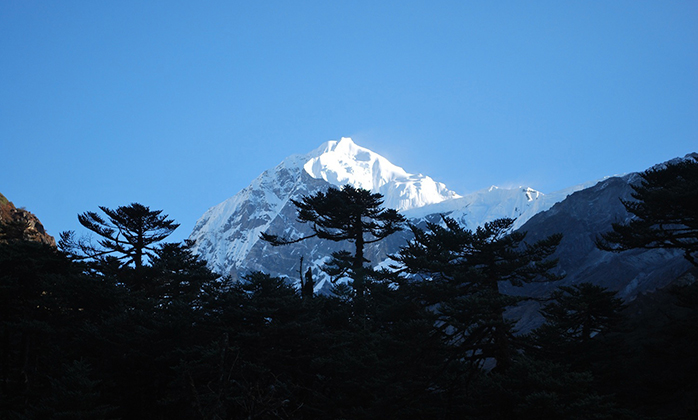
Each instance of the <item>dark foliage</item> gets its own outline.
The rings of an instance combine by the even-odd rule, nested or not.
[[[65,232],[61,233],[60,247],[67,252],[72,252],[76,256],[97,260],[101,260],[108,255],[114,256],[119,261],[121,266],[130,265],[134,266],[137,271],[141,270],[147,258],[154,257],[156,244],[169,236],[179,225],[165,215],[161,214],[163,210],[153,210],[138,203],[133,203],[127,206],[121,206],[114,210],[103,206],[99,208],[107,215],[106,219],[95,212],[88,212],[78,215],[79,222],[86,228],[99,236],[98,246],[82,241],[76,241],[73,232]]]
[[[571,286],[560,286],[551,296],[552,301],[548,302],[540,311],[546,322],[527,336],[530,346],[526,347],[527,354],[538,359],[549,361],[570,367],[573,371],[593,374],[597,388],[600,383],[607,381],[622,363],[621,359],[629,352],[619,334],[622,330],[622,311],[625,307],[621,299],[615,297],[615,293],[589,283],[582,283]]]
[[[445,218],[445,226],[431,225],[424,231],[414,228],[416,238],[397,257],[416,277],[394,272],[371,273],[371,281],[364,284],[361,314],[356,311],[354,288],[338,282],[335,295],[306,298],[285,280],[255,271],[236,283],[217,277],[190,249],[189,244],[152,244],[139,272],[140,288],[127,281],[137,269],[115,258],[102,258],[96,271],[48,246],[17,240],[0,244],[0,419],[427,419],[583,419],[690,418],[695,414],[696,372],[695,354],[697,295],[694,284],[680,287],[662,303],[625,309],[636,311],[624,325],[619,319],[620,302],[609,292],[588,284],[561,288],[543,310],[548,319],[547,326],[528,337],[516,337],[502,311],[520,300],[501,292],[498,285],[555,279],[549,257],[559,237],[527,245],[524,234],[509,231],[511,220],[496,221],[472,233]],[[484,360],[493,358],[507,369],[489,369]],[[504,332],[506,341],[498,341],[497,331]]]
[[[513,322],[504,318],[506,308],[517,303],[520,299],[500,292],[500,283],[506,282],[516,286],[535,281],[559,279],[551,271],[557,262],[549,258],[561,240],[561,235],[554,235],[532,244],[526,244],[524,232],[511,232],[514,219],[501,219],[487,223],[473,231],[462,228],[455,220],[443,216],[444,226],[433,223],[428,224],[426,231],[411,225],[415,237],[399,253],[395,258],[409,273],[424,276],[424,281],[416,288],[421,289],[424,305],[436,306],[435,311],[441,315],[441,330],[448,341],[458,348],[463,355],[479,366],[490,357],[494,359],[499,370],[508,369],[513,356]]]
[[[634,192],[632,196],[636,201],[622,201],[625,208],[634,217],[629,222],[612,224],[613,230],[603,235],[597,241],[597,245],[600,249],[617,252],[638,248],[661,248],[682,250],[686,259],[694,265],[698,267],[698,157],[692,159],[668,164],[664,167],[647,170],[641,174],[641,183],[632,186]]]
[[[698,414],[698,360],[695,356],[695,345],[698,340],[698,286],[693,273],[686,276],[688,281],[638,298],[629,304],[624,312],[625,318],[619,333],[603,337],[599,346],[610,345],[616,350],[615,354],[608,352],[602,355],[604,363],[598,363],[600,368],[594,369],[599,381],[599,388],[615,394],[619,403],[629,407],[634,407],[637,412],[650,418],[683,419],[694,419]]]
[[[534,331],[533,336],[537,342],[541,343],[540,347],[548,351],[555,349],[560,356],[564,356],[569,359],[583,356],[594,337],[618,330],[622,318],[621,313],[624,307],[622,300],[615,297],[615,293],[590,283],[583,283],[571,286],[560,286],[550,297],[551,301],[540,310],[546,320],[545,324]]]
[[[288,239],[262,232],[261,238],[275,246],[295,243],[315,237],[336,242],[348,241],[354,244],[354,255],[346,251],[335,252],[325,269],[335,279],[348,276],[351,280],[356,295],[360,300],[363,296],[366,288],[365,284],[372,271],[366,265],[367,261],[364,256],[365,245],[377,242],[403,229],[405,218],[395,210],[382,207],[383,202],[382,195],[348,185],[344,185],[341,189],[329,188],[326,193],[322,191],[310,196],[306,196],[299,200],[292,200],[298,211],[298,221],[309,224],[313,233],[305,237],[294,239]]]

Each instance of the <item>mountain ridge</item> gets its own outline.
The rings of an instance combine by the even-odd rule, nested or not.
[[[332,252],[343,249],[344,245],[313,240],[291,246],[272,248],[258,238],[263,231],[291,238],[306,236],[309,232],[308,227],[296,221],[296,208],[290,200],[347,184],[381,193],[385,198],[384,207],[397,208],[412,222],[417,224],[445,213],[470,229],[497,218],[508,217],[517,219],[515,227],[519,227],[536,214],[548,209],[571,193],[596,183],[596,180],[547,195],[528,187],[509,189],[494,186],[463,196],[451,191],[443,184],[421,174],[411,174],[376,153],[357,145],[349,137],[327,142],[309,153],[291,155],[275,167],[265,171],[237,194],[206,211],[196,224],[189,238],[194,242],[194,251],[203,257],[215,272],[235,277],[256,269],[294,279],[298,277],[300,257],[304,257],[306,266],[321,278],[325,275],[319,268]],[[409,234],[403,231],[367,249],[367,256],[373,264],[379,264],[409,239]],[[318,281],[318,289],[323,288],[323,281]]]

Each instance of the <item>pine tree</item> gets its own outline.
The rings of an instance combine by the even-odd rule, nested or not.
[[[560,419],[579,420],[595,419],[600,420],[637,420],[642,418],[631,411],[618,407],[612,396],[600,395],[597,390],[591,373],[571,371],[565,364],[518,355],[510,368],[505,372],[491,372],[486,375],[479,375],[471,386],[467,395],[465,412],[471,415],[473,419],[484,420],[556,420]]]
[[[6,418],[8,411],[15,411],[20,418],[54,418],[49,416],[32,416],[36,411],[59,391],[52,384],[52,378],[61,378],[69,374],[66,363],[82,357],[94,339],[86,325],[96,325],[114,302],[113,290],[101,282],[97,282],[83,275],[65,255],[52,246],[35,242],[19,241],[0,243],[0,418]]]
[[[381,194],[346,185],[340,189],[330,188],[325,192],[321,192],[292,201],[298,210],[298,222],[310,224],[312,234],[298,239],[288,239],[265,233],[261,235],[262,239],[275,246],[295,243],[315,237],[335,242],[348,241],[354,244],[354,253],[343,251],[333,253],[331,261],[326,265],[326,272],[336,278],[347,276],[352,279],[352,286],[358,300],[362,299],[366,289],[366,282],[371,270],[365,264],[369,261],[364,257],[365,246],[379,241],[403,229],[405,218],[395,210],[382,207],[383,201]]]
[[[528,335],[532,341],[531,354],[544,359],[564,363],[578,370],[603,371],[606,365],[619,357],[623,347],[621,342],[615,342],[620,338],[609,334],[620,331],[621,313],[625,306],[620,298],[615,297],[615,293],[604,288],[590,283],[582,283],[572,286],[561,286],[550,295],[551,301],[540,310],[546,322]]]
[[[617,252],[639,248],[647,249],[660,248],[683,250],[685,258],[695,266],[698,266],[698,158],[694,157],[690,160],[684,160],[678,163],[670,163],[663,167],[647,170],[641,174],[641,183],[632,186],[634,192],[632,196],[635,200],[622,200],[623,205],[633,217],[628,223],[612,223],[612,231],[601,235],[596,244],[602,250]]]
[[[612,330],[620,321],[621,317],[620,313],[624,307],[621,299],[615,297],[615,292],[609,291],[602,287],[589,283],[581,283],[573,286],[560,286],[558,290],[552,293],[551,297],[553,301],[547,304],[541,311],[548,324],[558,330],[560,334],[560,339],[578,344],[586,343],[597,334],[604,334]]]
[[[408,273],[425,277],[421,291],[421,298],[426,305],[436,306],[442,317],[442,331],[449,342],[457,346],[465,356],[475,363],[480,363],[487,358],[495,358],[498,370],[507,370],[512,358],[512,323],[503,317],[506,308],[517,303],[521,299],[500,292],[500,284],[505,282],[515,286],[540,280],[548,281],[560,279],[551,272],[558,261],[549,258],[561,240],[561,235],[554,235],[532,244],[525,243],[526,233],[517,231],[511,232],[514,219],[500,219],[487,223],[473,231],[462,228],[454,219],[443,217],[444,226],[429,222],[426,230],[411,226],[415,238],[394,257]]]
[[[136,282],[136,289],[142,286],[139,278],[143,273],[143,268],[147,259],[154,257],[157,243],[168,237],[179,225],[165,215],[161,214],[163,210],[153,210],[138,203],[133,203],[127,206],[121,206],[114,210],[103,206],[99,208],[107,215],[106,219],[95,212],[88,212],[78,215],[79,222],[87,229],[97,234],[100,238],[97,245],[81,240],[75,240],[74,232],[70,231],[61,233],[60,247],[64,250],[71,253],[75,258],[96,261],[103,265],[114,265],[109,262],[108,257],[116,258],[120,268],[132,266],[135,270]]]
[[[91,368],[88,363],[82,360],[77,360],[62,367],[60,377],[50,379],[51,386],[49,392],[41,399],[39,403],[29,409],[27,418],[36,419],[71,420],[99,420],[116,419],[114,414],[116,407],[102,403],[99,388],[100,381],[91,378]]]
[[[145,271],[145,287],[147,296],[156,299],[160,306],[177,302],[193,309],[201,307],[203,295],[218,291],[221,284],[217,281],[220,277],[208,268],[206,262],[192,252],[190,240],[183,243],[166,243],[158,245],[154,250],[154,256],[150,264]]]

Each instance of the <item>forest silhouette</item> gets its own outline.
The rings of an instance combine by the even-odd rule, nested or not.
[[[499,219],[471,231],[447,217],[422,229],[411,225],[395,211],[383,209],[381,195],[347,186],[295,201],[300,216],[320,239],[352,242],[355,251],[331,255],[325,270],[336,280],[330,294],[297,289],[293,281],[254,271],[237,280],[216,275],[191,249],[191,243],[167,243],[166,238],[178,225],[166,215],[139,203],[78,215],[82,226],[99,237],[95,243],[70,232],[62,233],[58,248],[24,239],[17,224],[0,223],[0,419],[676,419],[688,419],[697,416],[698,374],[694,345],[698,342],[698,289],[694,269],[667,289],[624,303],[609,291],[587,282],[559,288],[539,304],[544,323],[533,331],[517,332],[506,311],[527,298],[503,293],[499,286],[560,280],[553,257],[559,234],[529,244],[524,232],[512,231],[513,219]],[[632,202],[624,203],[635,216],[631,223],[616,225],[597,242],[611,253],[639,247],[683,247],[687,259],[695,265],[696,230],[694,226],[698,188],[677,188],[695,182],[696,161],[645,172]],[[407,227],[414,235],[393,258],[394,269],[377,271],[364,257],[363,247]],[[675,202],[672,224],[658,219],[651,206]],[[280,246],[293,242],[267,231],[263,239]]]

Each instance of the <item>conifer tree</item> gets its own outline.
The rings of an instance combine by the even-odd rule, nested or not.
[[[42,398],[38,404],[28,410],[28,418],[36,419],[49,418],[56,420],[102,420],[117,419],[113,414],[117,408],[100,402],[101,395],[98,387],[101,381],[90,379],[91,369],[88,363],[82,360],[77,360],[61,368],[61,378],[50,378],[50,392]]]
[[[619,331],[622,319],[621,312],[625,306],[620,298],[615,297],[615,293],[600,286],[589,283],[582,283],[572,286],[561,286],[551,294],[550,301],[540,311],[546,322],[529,334],[531,341],[530,353],[544,359],[564,363],[578,370],[605,370],[601,367],[611,362],[621,353],[622,343],[616,342],[617,336],[611,336],[610,333]]]
[[[621,299],[615,297],[615,292],[609,291],[600,286],[589,283],[582,283],[572,286],[561,286],[551,296],[552,301],[541,310],[548,324],[558,330],[562,339],[579,344],[588,342],[594,335],[606,333],[614,328],[620,321],[620,313],[624,306]]]
[[[663,167],[647,170],[641,174],[641,183],[632,186],[634,201],[622,200],[623,205],[634,218],[625,223],[614,223],[611,231],[601,235],[596,244],[602,250],[617,252],[638,248],[649,249],[657,248],[678,249],[684,251],[684,256],[693,266],[698,266],[698,157],[687,160],[677,163],[670,163]]]
[[[371,270],[364,265],[367,261],[364,255],[365,246],[379,241],[403,229],[405,218],[395,210],[382,207],[383,202],[382,195],[348,185],[344,185],[341,189],[329,188],[326,193],[321,192],[292,201],[298,210],[298,222],[309,224],[312,231],[310,235],[296,239],[281,238],[276,235],[262,233],[261,238],[275,246],[295,243],[315,237],[335,242],[348,241],[354,244],[354,252],[340,251],[332,254],[332,259],[326,268],[327,273],[337,278],[347,276],[351,278],[354,291],[359,300],[363,297],[366,287],[366,279]]]
[[[135,270],[137,276],[142,275],[143,267],[146,260],[155,256],[156,244],[169,236],[179,225],[165,215],[161,214],[163,210],[152,210],[148,207],[137,203],[133,203],[127,206],[121,206],[114,210],[100,205],[101,210],[106,214],[107,219],[94,212],[88,212],[78,215],[79,222],[86,228],[99,236],[98,245],[75,239],[74,232],[70,231],[61,233],[61,239],[58,244],[62,249],[71,253],[74,257],[102,262],[106,262],[108,257],[115,257],[119,262],[120,267],[132,266]]]
[[[160,305],[178,302],[193,308],[201,307],[203,295],[216,292],[220,287],[219,276],[211,271],[207,266],[205,261],[191,251],[192,241],[186,241],[182,243],[166,243],[158,245],[154,250],[154,255],[150,265],[145,272],[147,293],[148,296],[156,299]]]
[[[500,284],[505,282],[517,287],[538,280],[548,281],[560,279],[551,272],[558,261],[549,258],[561,240],[561,235],[553,235],[532,244],[525,243],[526,232],[510,231],[515,220],[506,218],[487,223],[473,231],[465,229],[451,218],[443,217],[444,226],[434,223],[429,223],[426,230],[413,226],[414,239],[395,256],[407,272],[425,277],[422,289],[422,298],[427,305],[435,305],[442,316],[442,330],[448,341],[458,346],[467,357],[477,364],[490,357],[496,360],[498,370],[507,370],[513,356],[511,346],[512,324],[504,318],[504,310],[521,299],[500,292]]]
[[[65,363],[85,356],[85,343],[92,343],[94,336],[85,331],[94,332],[86,324],[96,325],[113,301],[113,291],[100,282],[95,282],[81,274],[64,254],[50,245],[29,241],[15,241],[0,244],[0,338],[0,418],[6,418],[8,411],[16,411],[20,418],[55,418],[50,416],[28,415],[38,409],[59,391],[51,386],[51,378],[64,378],[67,374]]]

